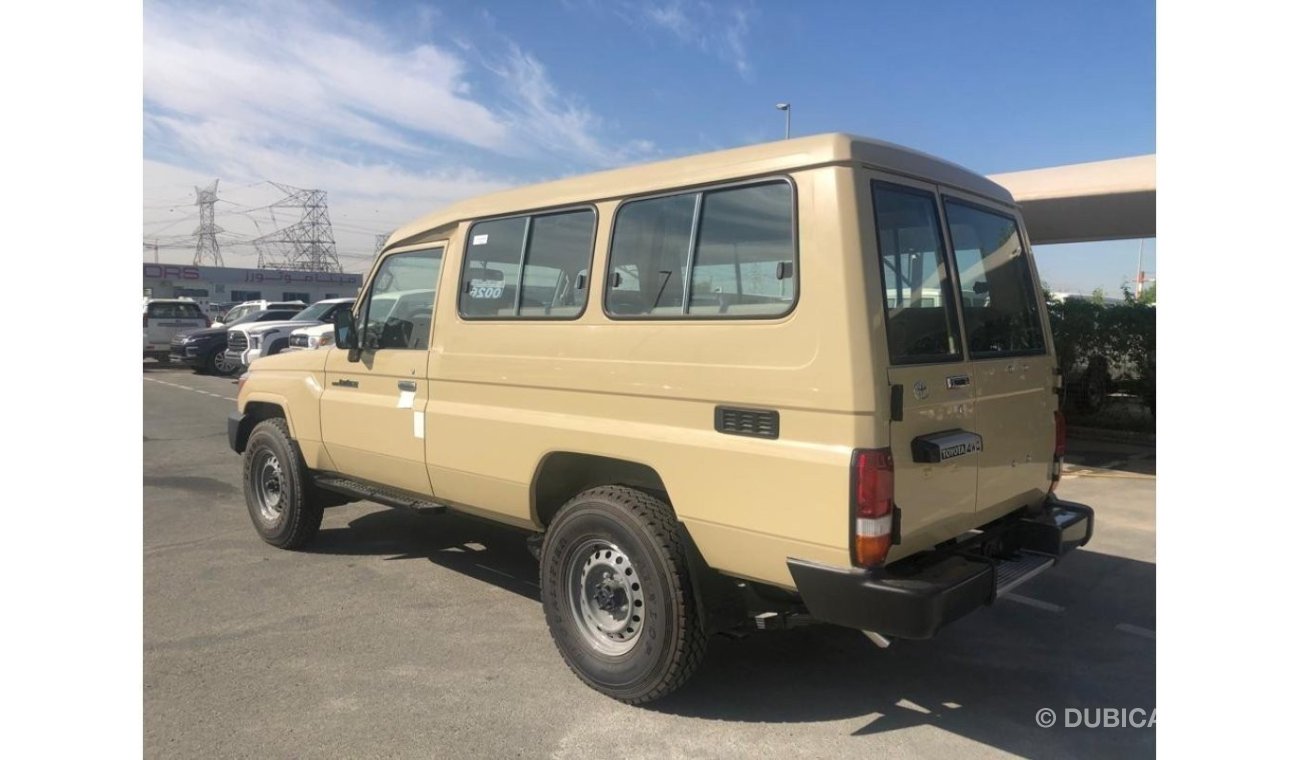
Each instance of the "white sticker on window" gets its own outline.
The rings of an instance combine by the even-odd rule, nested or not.
[[[473,236],[472,245],[476,246],[485,244],[488,242],[489,236],[488,234],[481,234]]]
[[[424,412],[416,411],[413,416],[413,428],[414,436],[418,439],[424,439],[425,417]]]

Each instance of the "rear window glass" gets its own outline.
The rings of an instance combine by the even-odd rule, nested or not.
[[[958,331],[949,293],[941,230],[934,196],[927,192],[873,181],[872,188],[890,360],[894,364],[952,361],[960,359]]]
[[[197,303],[179,303],[157,302],[149,305],[148,312],[149,317],[163,319],[203,319],[203,314]]]
[[[944,203],[954,254],[969,348],[973,358],[1015,354],[1032,354],[1045,352],[1043,328],[1028,257],[1013,218],[964,203],[947,197]]]

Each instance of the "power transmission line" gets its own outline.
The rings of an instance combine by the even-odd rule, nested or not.
[[[200,224],[195,233],[197,237],[194,260],[196,266],[204,264],[206,259],[210,259],[214,266],[224,266],[220,251],[220,245],[215,234],[224,231],[214,222],[214,207],[217,199],[216,192],[219,181],[218,179],[206,188],[195,187],[196,203],[199,207]]]
[[[325,190],[302,189],[271,182],[287,196],[268,207],[274,221],[274,208],[303,208],[302,218],[295,223],[253,240],[259,255],[258,268],[284,269],[326,272],[342,272],[328,212]]]

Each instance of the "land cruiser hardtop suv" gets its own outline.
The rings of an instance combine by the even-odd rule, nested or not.
[[[254,528],[267,543],[290,549],[311,542],[329,505],[360,499],[427,512],[454,510],[519,528],[539,559],[543,610],[555,645],[574,673],[593,688],[631,704],[656,699],[681,685],[700,662],[709,634],[827,622],[857,629],[882,646],[895,637],[923,639],[1052,566],[1092,536],[1093,511],[1055,497],[1065,447],[1058,373],[1041,290],[1020,214],[1007,190],[958,166],[896,145],[834,133],[759,145],[556,181],[467,200],[398,229],[378,256],[355,307],[334,315],[335,346],[263,358],[246,375],[228,426],[230,445],[243,456],[244,493]]]

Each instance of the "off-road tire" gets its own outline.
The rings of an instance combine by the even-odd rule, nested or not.
[[[258,423],[249,435],[243,457],[243,479],[246,504],[255,529],[264,541],[279,548],[295,549],[305,545],[316,536],[322,520],[324,503],[311,483],[299,448],[290,436],[286,421],[279,417],[266,419]],[[276,503],[279,509],[267,510],[263,501],[266,497],[259,492],[259,480],[270,463],[268,456],[273,458],[279,471]]]
[[[580,493],[562,507],[545,534],[541,552],[541,593],[547,624],[555,644],[572,671],[593,689],[628,704],[642,704],[659,698],[682,686],[703,659],[707,640],[693,595],[686,548],[671,508],[663,501],[637,489],[621,486],[601,486]],[[594,539],[617,547],[637,570],[643,597],[644,623],[629,651],[615,655],[603,652],[589,641],[574,609],[574,589],[571,580],[572,564]]]

